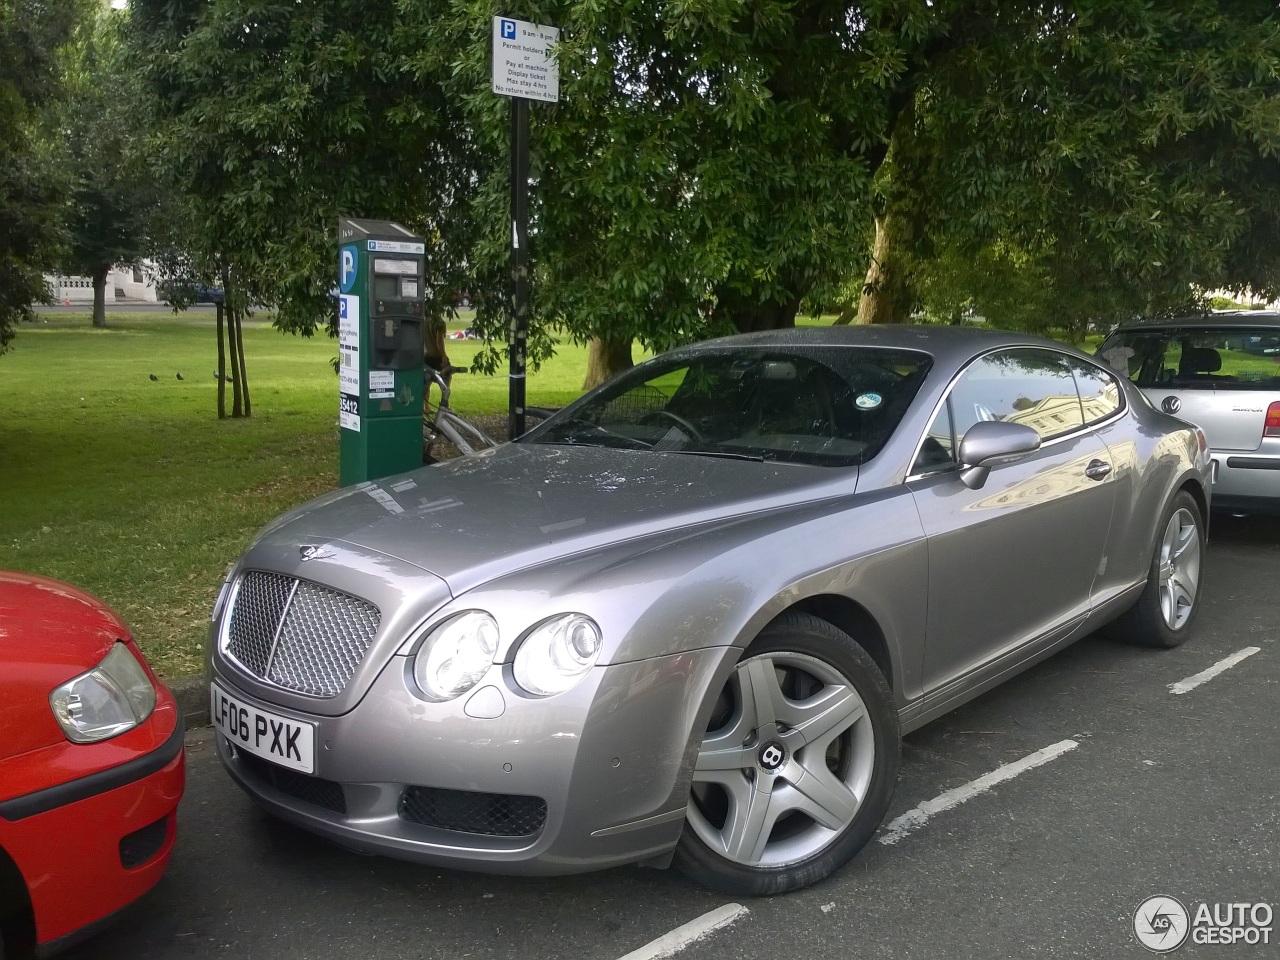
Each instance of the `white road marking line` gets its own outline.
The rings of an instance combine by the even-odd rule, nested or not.
[[[1241,662],[1248,657],[1260,652],[1260,648],[1255,646],[1249,646],[1229,656],[1198,673],[1175,683],[1169,684],[1169,690],[1171,694],[1178,695],[1188,692]]]
[[[900,816],[889,824],[878,839],[881,844],[892,845],[924,825],[931,817],[961,804],[1003,782],[1051,761],[1079,746],[1077,741],[1069,739],[1055,743],[1018,760],[1004,765],[974,780],[945,792],[934,799],[924,802]]]
[[[732,923],[749,913],[747,908],[737,903],[730,903],[704,914],[620,958],[620,960],[658,960],[672,956],[715,931]]]

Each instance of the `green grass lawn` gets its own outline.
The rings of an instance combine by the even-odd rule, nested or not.
[[[212,315],[109,314],[106,330],[93,330],[86,315],[49,314],[47,322],[21,326],[11,351],[0,358],[0,381],[9,400],[0,431],[0,567],[31,571],[67,580],[98,594],[126,618],[159,673],[172,677],[199,671],[208,613],[223,572],[261,526],[277,514],[334,486],[337,478],[335,342],[324,336],[307,340],[279,333],[263,320],[251,321],[244,333],[254,416],[246,420],[216,420],[216,349]],[[529,400],[534,404],[563,405],[578,395],[587,364],[584,348],[562,343],[558,356],[529,378]],[[507,378],[470,375],[455,379],[454,405],[464,413],[492,413],[506,409]],[[452,362],[466,365],[479,347],[475,341],[450,341]]]

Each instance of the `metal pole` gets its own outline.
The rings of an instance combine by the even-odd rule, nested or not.
[[[508,335],[509,349],[509,438],[514,439],[525,431],[527,317],[530,281],[527,238],[528,228],[529,160],[529,100],[514,96],[511,111],[511,240],[510,263],[512,286],[512,305]]]

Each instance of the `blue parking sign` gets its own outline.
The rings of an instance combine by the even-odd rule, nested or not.
[[[339,299],[339,319],[343,320],[348,319],[348,300],[345,296]]]
[[[502,38],[512,40],[516,39],[516,21],[505,19],[500,19],[500,33]]]
[[[354,285],[357,273],[356,260],[356,246],[348,245],[340,248],[340,270],[339,285],[341,293],[348,293]]]

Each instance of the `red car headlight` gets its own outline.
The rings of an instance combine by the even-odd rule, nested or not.
[[[97,667],[57,687],[49,696],[51,708],[66,737],[74,743],[90,743],[105,740],[123,733],[139,725],[151,715],[156,703],[156,693],[146,673],[128,647],[123,642],[116,642],[109,653]]]

